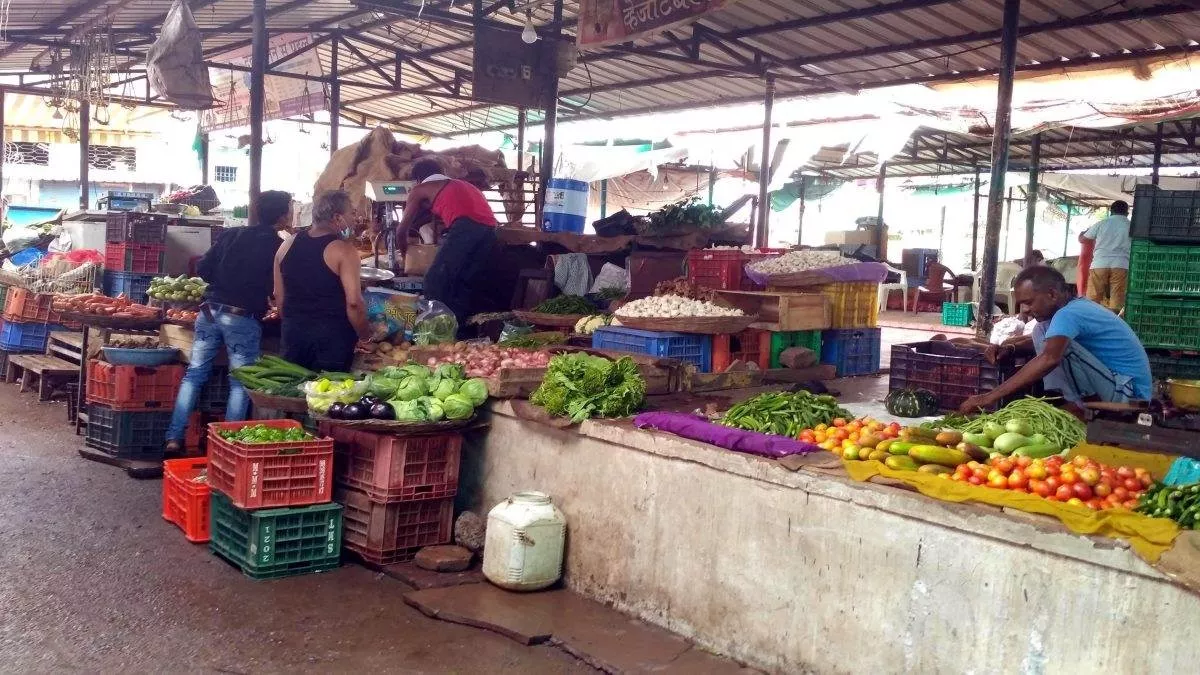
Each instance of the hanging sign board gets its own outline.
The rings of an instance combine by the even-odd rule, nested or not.
[[[234,70],[215,67],[210,69],[213,93],[218,102],[217,106],[202,112],[201,127],[208,131],[249,125],[249,89],[250,73],[245,70]],[[325,108],[325,93],[323,83],[293,78],[267,75],[264,81],[264,121],[314,113]],[[267,62],[273,63],[295,54],[271,70],[319,77],[323,74],[317,51],[312,45],[312,35],[305,33],[273,35],[269,40]],[[216,57],[223,63],[249,68],[251,63],[251,47],[247,46]]]
[[[582,48],[594,48],[631,41],[647,34],[661,32],[682,24],[690,23],[707,13],[729,6],[738,0],[579,0],[578,45]]]

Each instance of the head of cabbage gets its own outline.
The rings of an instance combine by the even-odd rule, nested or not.
[[[474,406],[482,405],[488,399],[488,391],[486,379],[478,378],[473,378],[462,383],[459,387],[457,393],[461,394],[471,401]]]
[[[430,397],[425,399],[428,412],[428,417],[429,421],[434,422],[440,421],[444,419],[445,415],[442,401],[435,398]]]
[[[467,419],[471,417],[474,411],[474,406],[469,398],[460,393],[455,393],[447,397],[442,403],[443,410],[447,419],[452,420],[458,420]]]
[[[429,411],[427,406],[419,399],[406,401],[394,400],[390,402],[395,411],[396,420],[410,422],[420,422],[429,420]]]
[[[423,396],[428,395],[426,380],[420,376],[409,375],[401,380],[395,392],[394,397],[401,401],[412,401]]]
[[[449,396],[458,390],[459,386],[455,380],[443,378],[439,380],[436,388],[430,391],[430,395],[440,401],[444,401]]]
[[[462,381],[465,377],[465,369],[461,364],[455,363],[442,363],[435,368],[435,375],[441,378]]]
[[[411,362],[400,368],[400,369],[409,374],[424,378],[428,378],[431,374],[432,371],[426,366]]]

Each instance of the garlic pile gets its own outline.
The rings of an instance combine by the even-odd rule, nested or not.
[[[674,295],[665,295],[642,298],[628,303],[616,310],[615,314],[619,317],[662,318],[706,317],[730,317],[745,316],[740,309],[721,307],[712,303],[694,300]]]
[[[843,257],[838,251],[818,250],[806,250],[802,251],[792,251],[777,257],[767,259],[750,265],[751,269],[758,273],[770,275],[795,273],[857,263],[854,259]]]

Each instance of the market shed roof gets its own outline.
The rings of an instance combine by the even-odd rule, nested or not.
[[[761,100],[765,74],[775,75],[779,96],[815,95],[910,83],[945,82],[994,74],[999,60],[1002,0],[741,0],[688,26],[620,45],[586,51],[560,84],[560,120],[606,117]],[[343,116],[366,124],[385,122],[403,130],[440,135],[513,127],[518,115],[514,108],[471,100],[472,34],[474,21],[521,27],[527,7],[544,37],[552,20],[552,0],[523,0],[483,2],[485,17],[472,18],[470,2],[445,0],[267,0],[269,29],[277,33],[295,30],[315,33],[321,62],[328,74],[334,45],[338,46]],[[1199,52],[1200,0],[1113,2],[1109,0],[1023,0],[1018,71],[1043,71]],[[144,54],[170,6],[170,0],[71,0],[60,4],[38,0],[10,0],[0,57],[0,71],[27,72],[39,52],[68,43],[76,31],[111,24],[118,56],[144,64]],[[204,50],[212,65],[220,64],[222,51],[248,45],[252,0],[190,0],[198,24],[205,34]],[[579,2],[565,0],[562,30],[572,36]],[[530,110],[530,122],[538,122],[541,113]],[[35,89],[31,79],[22,89]]]

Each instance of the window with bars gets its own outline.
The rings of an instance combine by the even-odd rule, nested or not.
[[[4,164],[14,164],[44,166],[49,166],[49,145],[45,143],[14,141],[4,143]]]
[[[88,160],[90,168],[108,170],[124,168],[130,171],[136,171],[136,148],[115,146],[93,145],[88,147]]]
[[[215,182],[228,183],[236,182],[237,178],[237,166],[215,166],[214,171],[214,178]]]

